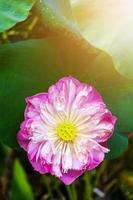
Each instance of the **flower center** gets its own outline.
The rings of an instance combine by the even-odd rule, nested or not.
[[[76,126],[72,123],[68,122],[64,122],[60,124],[57,126],[57,133],[60,138],[65,141],[70,142],[74,140],[77,134],[76,135],[77,131]]]

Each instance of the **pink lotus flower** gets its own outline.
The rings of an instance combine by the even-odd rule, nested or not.
[[[99,93],[94,88],[75,79],[71,77],[65,77],[61,79],[54,85],[49,88],[48,93],[42,93],[26,98],[27,106],[25,112],[25,119],[21,126],[20,130],[17,136],[18,142],[23,149],[27,152],[29,160],[35,170],[43,174],[46,173],[50,173],[57,177],[67,185],[70,184],[78,177],[87,170],[90,170],[98,166],[103,160],[105,155],[109,150],[103,145],[111,136],[114,129],[116,118],[107,109]]]

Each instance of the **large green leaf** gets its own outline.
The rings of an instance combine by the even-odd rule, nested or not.
[[[0,32],[2,32],[10,28],[17,23],[22,21],[26,19],[29,13],[29,11],[33,5],[33,3],[37,0],[10,0],[4,1],[6,0],[0,0]]]
[[[16,146],[16,134],[19,129],[20,122],[22,122],[25,105],[25,97],[41,92],[46,92],[49,86],[63,76],[70,75],[74,76],[80,80],[90,84],[100,91],[108,106],[111,110],[118,118],[118,127],[122,132],[127,131],[133,131],[133,125],[132,121],[133,115],[133,81],[127,79],[119,75],[114,68],[111,58],[104,53],[90,46],[87,49],[74,42],[73,39],[68,39],[60,37],[58,38],[54,38],[43,40],[34,40],[5,45],[1,46],[0,51],[0,102],[1,106],[0,121],[0,139],[7,144],[15,148]]]
[[[15,160],[15,162],[13,168],[13,177],[11,191],[11,200],[34,200],[33,193],[32,194],[32,189],[27,179],[26,174],[20,162],[18,161],[20,160]]]
[[[76,0],[70,0],[73,9],[72,9],[79,26],[81,34],[93,45],[108,52],[112,57],[116,68],[120,74],[122,74],[127,77],[133,79],[133,44],[132,46],[133,40],[133,0],[107,0],[109,1],[103,0]]]

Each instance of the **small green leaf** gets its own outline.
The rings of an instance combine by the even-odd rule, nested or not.
[[[128,146],[128,137],[124,135],[120,134],[120,132],[116,130],[111,138],[112,139],[109,139],[108,143],[108,147],[110,150],[110,152],[106,155],[106,159],[113,159],[118,157],[124,153],[122,152],[125,152],[127,150]]]
[[[17,23],[22,21],[26,19],[29,13],[29,10],[32,8],[33,4],[36,0],[10,0],[6,1],[4,0],[0,0],[0,32],[2,32],[10,28],[16,24]]]
[[[19,161],[20,160],[15,160],[15,162],[13,168],[13,177],[11,191],[11,200],[34,200],[34,199],[31,187],[27,180],[26,174],[22,166]]]

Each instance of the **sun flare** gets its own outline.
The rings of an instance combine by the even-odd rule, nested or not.
[[[102,0],[74,0],[76,1],[71,1],[74,15],[76,19],[82,35],[93,45],[105,51],[111,55],[113,59],[116,68],[120,73],[133,79],[133,45],[132,47],[133,39],[133,0],[106,0],[108,1]]]

